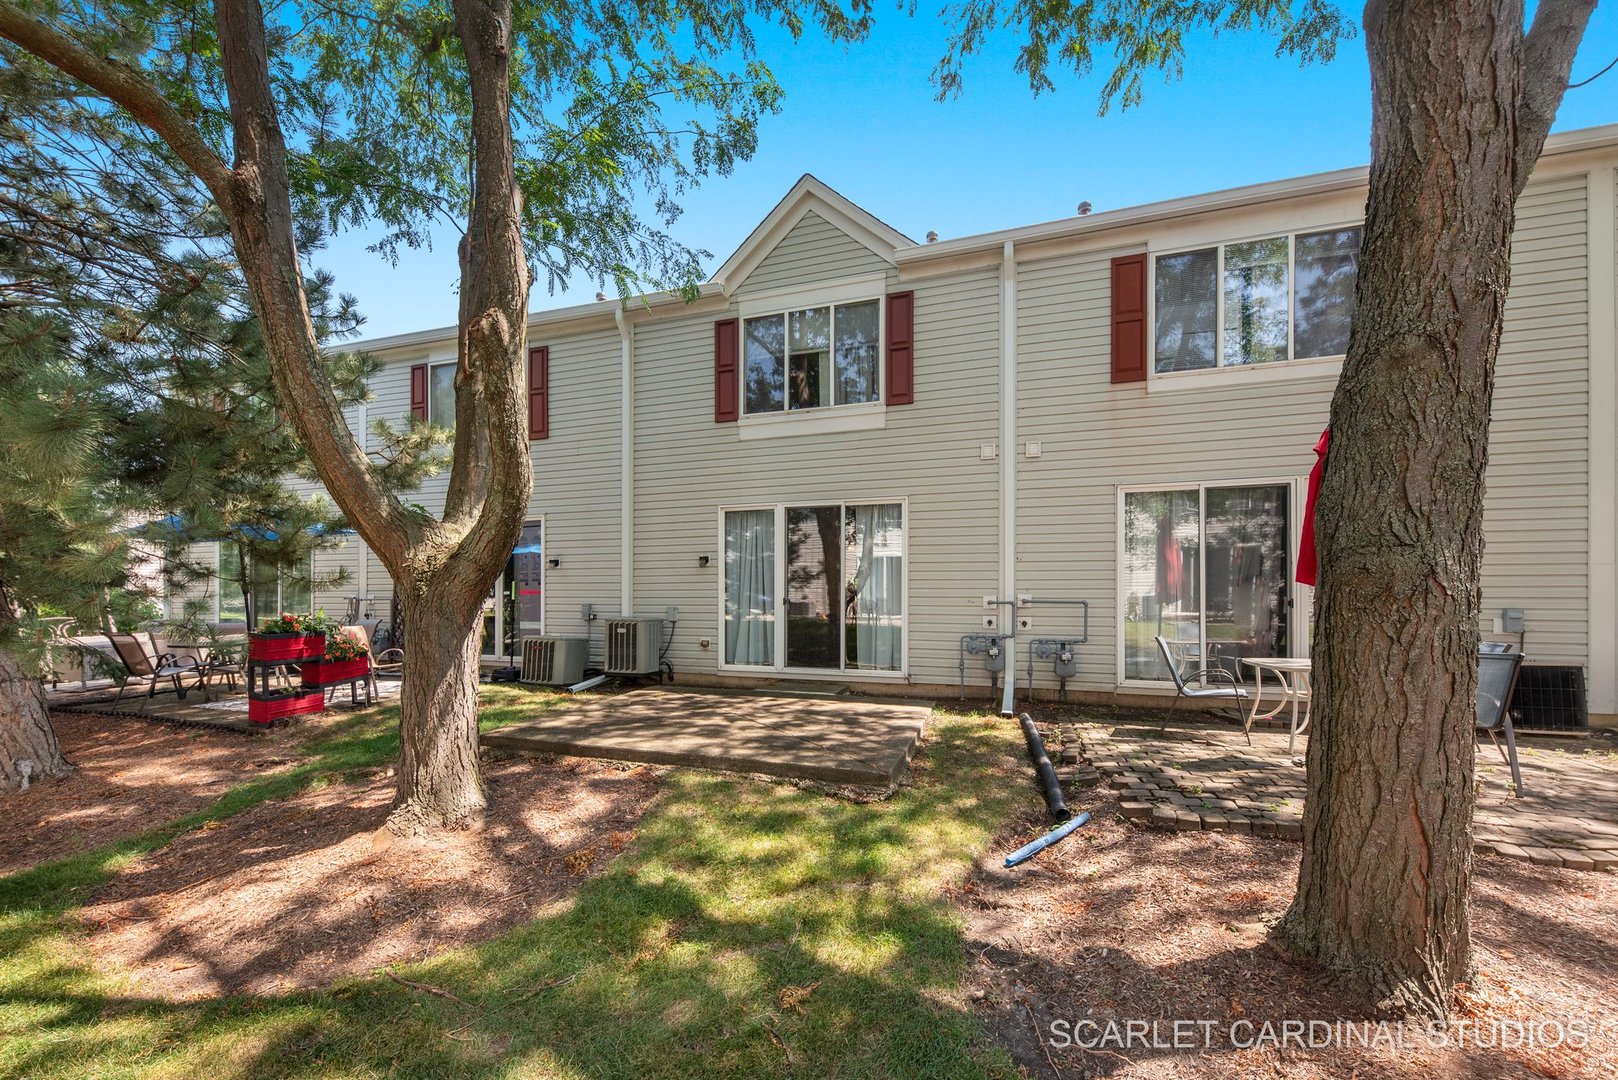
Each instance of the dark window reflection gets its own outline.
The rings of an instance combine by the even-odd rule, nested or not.
[[[1155,288],[1155,367],[1158,372],[1171,372],[1215,367],[1216,360],[1217,276],[1217,249],[1209,249],[1159,257],[1156,261]]]
[[[1346,353],[1355,300],[1355,288],[1362,230],[1355,228],[1300,235],[1296,238],[1296,310],[1294,333],[1294,351],[1297,358],[1336,356]]]

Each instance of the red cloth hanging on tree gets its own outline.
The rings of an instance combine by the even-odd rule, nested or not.
[[[1317,459],[1310,473],[1296,572],[1296,581],[1313,587],[1317,580],[1317,555],[1315,539],[1315,514],[1319,493],[1325,470],[1330,435],[1328,427],[1322,434],[1315,447]]]

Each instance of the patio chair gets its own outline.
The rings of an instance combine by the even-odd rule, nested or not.
[[[1215,700],[1245,702],[1249,696],[1247,690],[1238,684],[1235,674],[1220,666],[1205,667],[1181,673],[1169,642],[1161,635],[1155,638],[1159,650],[1176,686],[1176,697],[1160,728],[1160,734],[1166,732],[1167,725],[1173,718],[1182,699],[1191,699],[1200,701]],[[1223,681],[1229,685],[1206,686],[1208,680]],[[1244,724],[1244,733],[1251,746],[1251,737]]]
[[[1476,730],[1486,732],[1510,768],[1516,797],[1522,797],[1523,787],[1516,743],[1510,715],[1510,705],[1523,657],[1522,653],[1479,652],[1479,674],[1476,697]],[[1504,737],[1503,748],[1498,735],[1502,733]]]
[[[379,652],[374,649],[371,636],[364,624],[341,626],[339,632],[355,637],[371,651],[370,678],[370,688],[373,699],[378,697],[377,677],[378,673],[393,676],[402,676],[404,652],[399,648],[386,648]]]
[[[189,673],[194,679],[193,688],[202,690],[204,701],[208,700],[204,670],[193,657],[177,657],[172,654],[161,654],[154,662],[134,635],[114,631],[106,635],[129,676],[121,682],[113,703],[115,708],[132,681],[144,681],[148,691],[139,710],[145,714],[159,684],[165,681],[171,682],[178,698],[183,699],[187,691],[182,678]]]

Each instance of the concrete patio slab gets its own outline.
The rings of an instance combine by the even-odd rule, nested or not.
[[[481,736],[485,746],[530,753],[548,753],[761,774],[861,786],[887,786],[900,778],[931,713],[931,705],[782,696],[644,689],[597,700],[528,723],[511,726]]]

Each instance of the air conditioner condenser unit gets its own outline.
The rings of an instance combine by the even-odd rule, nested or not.
[[[625,618],[606,622],[605,632],[605,672],[609,674],[632,675],[656,674],[660,669],[660,657],[664,624],[661,618]]]
[[[589,639],[585,637],[559,636],[523,638],[520,682],[527,684],[572,685],[583,680],[589,652]]]

